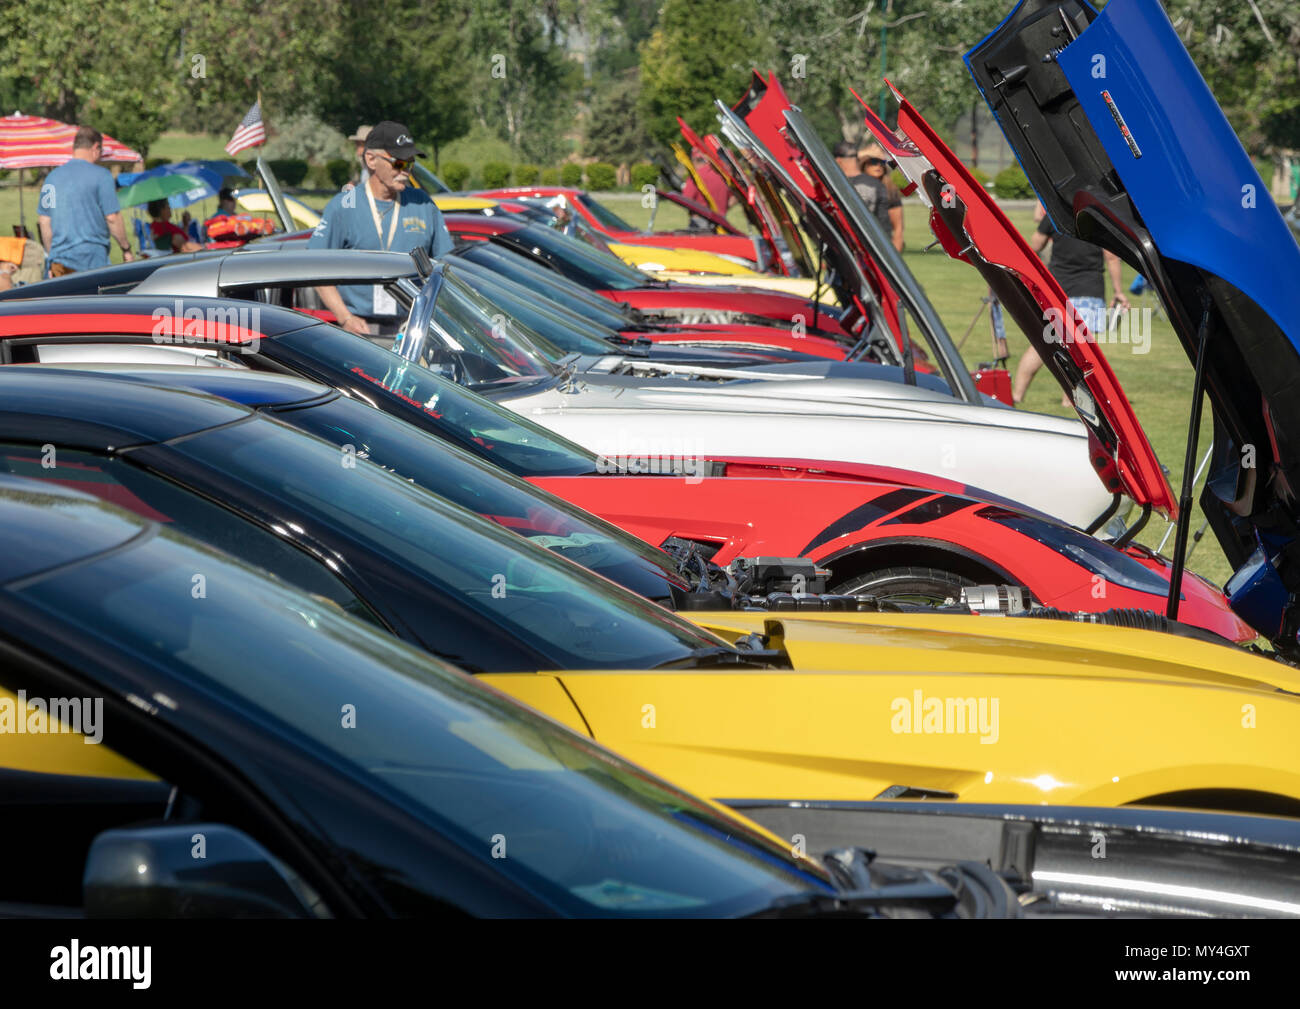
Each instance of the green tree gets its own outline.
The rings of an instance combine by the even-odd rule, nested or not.
[[[747,85],[753,68],[770,66],[776,51],[766,29],[771,13],[743,0],[665,0],[657,27],[641,48],[641,88],[638,106],[650,136],[665,144],[680,137],[676,118],[680,116],[699,133],[712,132],[716,123],[713,100],[735,101]]]
[[[635,71],[630,71],[609,85],[600,89],[592,101],[590,119],[584,153],[605,161],[616,163],[635,160],[645,155],[652,145],[637,107],[639,84]]]
[[[1238,5],[1211,4],[1202,0],[1166,0],[1167,14],[1246,149],[1253,155],[1265,154],[1270,147],[1300,148],[1300,6],[1292,0],[1258,0]]]
[[[167,7],[134,0],[102,0],[93,4],[71,5],[53,0],[28,0],[6,6],[5,30],[0,39],[0,77],[7,92],[31,98],[39,104],[22,111],[48,115],[65,122],[91,125],[140,150],[143,155],[170,121],[180,95],[181,67],[178,24]],[[123,46],[124,27],[129,25],[136,38],[153,40],[151,45]]]
[[[374,5],[357,0],[345,0],[341,38],[343,42],[326,67],[330,83],[321,106],[323,118],[349,136],[358,125],[390,119],[406,123],[438,167],[443,147],[468,133],[471,117],[465,89],[464,32],[468,16],[465,4],[451,0],[398,0],[386,8],[383,18],[376,18]]]
[[[461,87],[472,95],[472,111],[483,126],[496,131],[509,142],[513,158],[522,153],[537,162],[555,161],[566,147],[565,134],[571,128],[582,83],[582,67],[565,56],[563,26],[572,22],[572,11],[555,2],[537,4],[519,0],[478,0],[471,6],[463,52],[457,64],[463,76]]]
[[[268,131],[273,133],[288,114],[303,112],[320,113],[322,97],[333,88],[332,70],[353,41],[342,34],[344,0],[185,0],[184,4],[165,0],[157,6],[169,8],[177,28],[174,41],[180,60],[185,101],[176,122],[182,128],[229,136],[260,92]],[[119,49],[136,49],[157,60],[160,45],[129,18],[122,22]],[[148,0],[134,0],[133,7],[147,10],[155,5]]]
[[[937,128],[945,131],[979,97],[961,56],[1006,14],[1009,0],[862,0],[766,0],[773,21],[787,27],[778,36],[780,51],[775,69],[792,101],[801,107],[827,140],[849,139],[857,142],[866,138],[861,107],[851,89],[879,113],[882,84],[882,29],[884,38],[885,73]],[[885,102],[885,118],[892,123],[895,113],[892,99]]]

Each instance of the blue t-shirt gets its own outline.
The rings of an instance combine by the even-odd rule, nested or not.
[[[321,220],[308,242],[308,249],[357,249],[407,252],[422,246],[434,259],[451,251],[453,243],[440,212],[428,194],[421,190],[408,188],[399,193],[400,213],[391,244],[386,245],[392,227],[393,201],[375,199],[382,235],[377,232],[366,190],[359,186],[333,197],[324,209]],[[345,304],[352,313],[364,318],[376,318],[372,285],[340,285],[338,289]]]
[[[107,169],[75,157],[50,172],[40,191],[39,214],[51,219],[52,241],[48,259],[76,270],[85,270],[109,265],[110,234],[105,217],[121,211],[112,174]]]

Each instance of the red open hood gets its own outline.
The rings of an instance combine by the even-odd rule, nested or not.
[[[899,352],[905,359],[909,350],[924,345],[930,361],[938,367],[958,398],[978,404],[983,400],[961,356],[925,292],[875,218],[852,187],[801,110],[791,106],[774,75],[766,79],[756,72],[746,93],[732,110],[717,102],[723,135],[741,147],[751,138],[756,146],[752,153],[800,218],[801,227],[818,241],[839,277],[854,278],[852,295],[857,309],[889,331]]]
[[[839,223],[841,232],[857,253],[860,265],[874,288],[887,324],[898,344],[902,348],[902,328],[899,321],[899,296],[869,250],[862,248],[853,232],[841,218],[840,209],[805,165],[799,151],[788,141],[784,112],[793,107],[773,71],[766,79],[756,69],[752,74],[750,86],[732,108],[769,152],[783,167],[791,180],[809,200],[813,201]]]
[[[777,238],[777,224],[772,218],[771,210],[764,202],[754,183],[746,180],[738,171],[738,166],[728,162],[716,138],[703,139],[679,116],[679,128],[690,150],[701,154],[734,194],[746,212],[747,217],[758,228],[767,247],[767,269],[786,275],[791,275],[791,269],[782,256]]]
[[[887,81],[900,103],[898,131],[894,132],[864,104],[866,125],[896,161],[931,211],[930,226],[949,255],[975,265],[1066,391],[1089,432],[1091,460],[1104,485],[1113,492],[1124,492],[1140,505],[1148,505],[1174,519],[1178,511],[1174,494],[1151,446],[1101,348],[1071,308],[1060,284],[985,190],[918,113]]]

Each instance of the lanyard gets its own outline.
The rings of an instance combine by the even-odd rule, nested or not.
[[[381,219],[373,193],[367,179],[363,184],[366,191],[373,222],[375,226],[378,237],[382,243],[384,237],[381,226]],[[393,215],[387,241],[383,246],[384,251],[389,250],[395,234],[400,212],[400,192],[393,202]]]

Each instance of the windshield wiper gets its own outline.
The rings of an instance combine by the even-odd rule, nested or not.
[[[952,913],[957,906],[958,896],[954,889],[933,872],[923,871],[925,879],[887,885],[873,889],[849,891],[838,894],[821,893],[816,891],[777,898],[770,906],[748,917],[767,918],[844,917],[870,916],[873,912],[896,911],[919,911],[928,916],[939,916]]]
[[[846,888],[837,893],[810,891],[777,898],[768,907],[750,917],[771,918],[893,916],[906,917],[1019,917],[1019,905],[1011,888],[986,866],[966,861],[935,870],[903,865],[875,863],[873,851],[861,848],[841,848],[827,853],[823,860],[837,883]]]
[[[782,658],[781,654],[775,650],[757,649],[750,651],[741,651],[729,646],[704,646],[693,650],[687,655],[658,664],[653,669],[675,669],[721,667],[732,667],[773,668]]]

